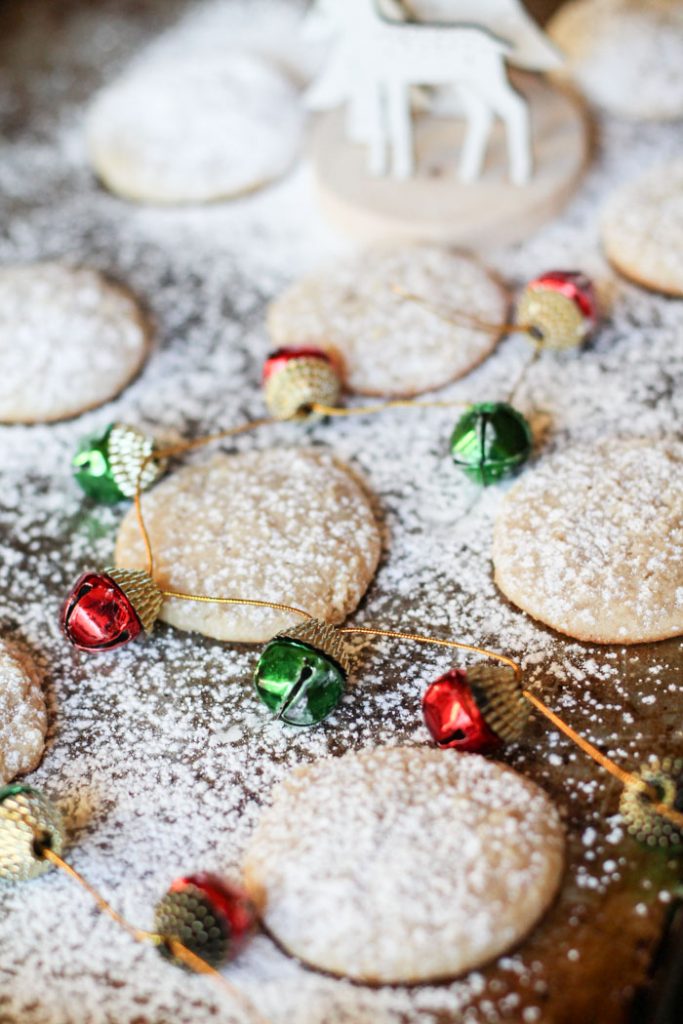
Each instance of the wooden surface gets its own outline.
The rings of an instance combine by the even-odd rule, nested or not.
[[[415,128],[417,175],[406,181],[370,175],[366,147],[347,140],[341,110],[320,115],[314,130],[312,156],[321,209],[336,228],[365,243],[389,239],[424,240],[451,243],[479,250],[524,240],[547,221],[558,215],[581,179],[588,157],[589,135],[586,111],[577,99],[535,75],[515,73],[512,80],[529,100],[534,142],[534,172],[531,182],[519,188],[508,181],[508,158],[504,126],[496,122],[481,179],[469,185],[459,182],[457,169],[465,126],[456,120],[417,115]]]
[[[281,734],[263,716],[248,683],[258,652],[159,627],[151,640],[94,663],[67,648],[56,626],[62,596],[80,570],[109,563],[122,510],[92,507],[69,481],[68,461],[80,437],[114,419],[195,437],[263,413],[258,388],[260,359],[269,347],[264,325],[266,303],[295,276],[336,255],[335,241],[316,217],[305,170],[249,200],[194,210],[140,210],[103,192],[79,153],[80,125],[88,97],[183,8],[181,0],[3,0],[0,21],[0,168],[1,262],[58,257],[91,264],[126,281],[145,300],[157,324],[157,346],[141,378],[111,405],[74,421],[49,427],[0,428],[0,545],[12,555],[0,561],[0,630],[30,646],[45,675],[51,718],[48,750],[31,781],[59,800],[69,816],[73,863],[139,925],[151,925],[151,907],[175,874],[207,867],[237,878],[242,849],[274,784],[293,764],[381,743],[421,743],[420,694],[449,665],[436,651],[376,643],[359,649],[356,678],[341,713],[317,731]],[[387,541],[383,563],[356,621],[469,638],[521,658],[534,651],[528,677],[547,701],[620,763],[633,768],[651,753],[683,755],[681,645],[677,640],[630,649],[574,644],[527,620],[490,589],[487,543],[497,492],[475,492],[447,460],[450,413],[421,417],[393,416],[282,427],[243,445],[316,443],[354,464],[370,482]],[[478,972],[480,989],[464,998],[467,981],[400,992],[349,986],[298,967],[262,938],[225,975],[249,991],[272,1024],[498,1024],[645,1024],[636,999],[646,988],[681,872],[680,861],[647,852],[617,830],[618,785],[536,718],[525,746],[506,751],[506,760],[545,787],[566,815],[569,842],[565,883],[556,904],[521,948]],[[103,920],[66,878],[50,877],[0,894],[0,1023],[7,1024],[203,1024],[234,1019],[211,987],[178,971]],[[667,318],[680,326],[680,306],[612,280],[619,301],[595,341],[580,353],[542,358],[531,373],[525,400],[553,414],[550,449],[666,415],[673,424],[683,381],[680,347],[665,344]],[[612,125],[599,165],[571,212],[530,247],[501,248],[491,259],[516,284],[570,254],[572,260],[596,262],[594,226],[600,204],[615,186],[630,153],[640,162],[666,155],[675,141],[668,126],[647,126]],[[453,400],[506,395],[529,354],[520,339],[508,339],[474,376],[442,393]]]

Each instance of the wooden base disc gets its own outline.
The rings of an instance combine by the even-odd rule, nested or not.
[[[416,115],[415,132],[418,175],[406,181],[371,176],[366,146],[349,142],[345,135],[344,110],[321,114],[313,132],[313,160],[317,189],[324,213],[337,228],[367,243],[389,239],[453,243],[476,249],[522,241],[557,214],[578,185],[588,161],[590,132],[587,111],[577,98],[533,74],[515,73],[511,78],[530,103],[534,144],[534,174],[529,184],[519,187],[508,181],[508,157],[504,125],[495,123],[481,180],[465,185],[458,178],[458,162],[466,126],[461,120]]]

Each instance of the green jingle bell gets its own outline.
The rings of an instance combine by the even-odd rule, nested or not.
[[[39,791],[19,782],[0,789],[0,880],[12,883],[29,880],[38,877],[50,869],[51,863],[41,855],[41,849],[48,848],[57,854],[61,853],[65,838],[63,819],[57,807]]]
[[[524,416],[508,404],[502,403],[482,403],[474,405],[463,415],[456,425],[450,441],[450,450],[454,463],[462,469],[470,479],[485,486],[496,482],[512,473],[530,457],[533,441],[530,427]]]
[[[336,628],[319,620],[309,619],[301,625],[279,634],[268,643],[260,657],[255,671],[254,680],[259,697],[279,719],[289,725],[308,726],[318,724],[336,708],[343,695],[350,668],[344,647]]]
[[[150,458],[155,449],[155,441],[136,429],[125,424],[115,423],[108,426],[103,432],[91,435],[82,440],[72,461],[74,479],[89,498],[101,504],[113,504],[135,497],[139,476],[141,492],[148,489],[162,473],[165,465],[161,460]]]

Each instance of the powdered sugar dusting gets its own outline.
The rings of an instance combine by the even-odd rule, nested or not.
[[[456,975],[481,964],[512,945],[527,932],[552,899],[563,868],[563,831],[556,811],[545,794],[526,779],[480,757],[426,749],[390,748],[346,756],[296,770],[276,792],[272,808],[266,811],[247,850],[245,869],[249,889],[257,900],[268,928],[289,951],[320,968],[366,981],[408,982]]]
[[[652,169],[632,183],[621,188],[607,205],[603,215],[602,232],[605,249],[609,258],[625,275],[647,286],[675,295],[683,295],[683,160],[677,160]]]
[[[683,6],[676,0],[650,0],[645,4],[637,0],[572,0],[564,4],[550,23],[549,33],[567,57],[572,74],[589,99],[617,116],[635,119],[678,119],[683,113]]]
[[[15,648],[0,640],[0,785],[8,783],[18,775],[26,773],[35,768],[39,761],[43,751],[47,720],[47,715],[39,677],[29,659]]]
[[[683,582],[683,445],[630,441],[612,441],[590,448],[571,446],[526,475],[505,500],[496,523],[493,554],[497,584],[512,601],[557,630],[587,641],[634,643],[683,634],[683,612],[675,597]]]
[[[235,203],[183,210],[128,206],[96,186],[84,153],[82,126],[86,103],[183,4],[25,0],[0,7],[1,260],[7,263],[62,257],[112,273],[145,299],[155,317],[159,342],[143,374],[105,408],[59,425],[0,428],[0,622],[3,636],[16,635],[31,648],[54,699],[49,749],[31,780],[58,800],[70,823],[70,858],[133,922],[150,927],[154,903],[177,874],[205,869],[238,880],[246,844],[275,784],[295,765],[381,744],[423,745],[429,741],[419,714],[424,686],[460,659],[440,650],[386,641],[357,643],[357,670],[343,705],[320,729],[295,731],[268,719],[249,685],[257,653],[160,626],[151,640],[93,660],[74,652],[60,636],[57,620],[62,598],[80,570],[110,564],[123,511],[90,506],[70,480],[69,463],[79,437],[116,419],[160,436],[172,429],[193,437],[263,415],[259,368],[271,345],[265,326],[265,306],[296,278],[349,249],[320,219],[306,166],[271,188]],[[448,440],[456,413],[446,409],[280,427],[221,446],[237,452],[282,445],[319,445],[359,469],[379,501],[385,556],[354,621],[417,629],[493,646],[523,660],[527,681],[573,724],[625,765],[638,765],[651,752],[680,755],[680,642],[604,649],[561,639],[503,601],[491,577],[492,524],[506,487],[480,492],[449,464]],[[625,837],[616,812],[619,789],[555,731],[536,720],[524,749],[506,751],[505,758],[543,785],[568,819],[568,870],[557,902],[519,950],[451,985],[370,989],[308,972],[261,934],[225,973],[251,995],[270,1024],[398,1024],[582,1018],[575,999],[590,987],[601,1024],[617,1024],[661,926],[665,906],[658,895],[676,884],[676,872]],[[549,411],[552,431],[536,459],[567,446],[615,436],[668,437],[683,415],[681,304],[643,291],[612,275],[599,253],[598,212],[618,184],[681,152],[678,128],[602,121],[599,155],[576,199],[563,216],[518,247],[492,249],[486,258],[516,287],[550,267],[581,267],[594,276],[608,298],[606,323],[585,350],[541,357],[521,386],[516,402],[524,412]],[[100,918],[67,878],[54,874],[1,894],[0,1006],[7,1019],[27,1024],[96,1023],[246,1021],[206,979],[189,977]],[[523,338],[510,338],[471,375],[438,395],[456,400],[505,398],[532,352]],[[272,3],[222,3],[244,29],[270,37]],[[180,28],[189,42],[194,9]],[[581,839],[589,827],[596,833],[589,846]]]
[[[326,453],[282,448],[253,453],[214,457],[208,464],[179,470],[144,499],[145,519],[155,554],[155,578],[161,587],[192,594],[208,594],[252,598],[294,605],[327,622],[340,623],[358,604],[375,572],[380,552],[380,537],[367,496],[349,472]],[[161,617],[176,627],[198,631],[218,639],[248,642],[266,642],[284,627],[301,623],[300,616],[257,608],[204,605],[170,599],[162,608]],[[115,561],[124,568],[145,568],[145,558],[135,512],[132,508],[120,529]]]
[[[351,391],[369,394],[411,395],[437,387],[468,372],[491,352],[498,340],[495,325],[506,322],[506,297],[503,289],[479,262],[458,253],[431,246],[408,246],[390,249],[379,247],[333,265],[292,285],[269,309],[268,324],[275,346],[314,344],[338,354],[346,383]],[[483,330],[464,324],[446,322],[450,313],[461,314],[494,326],[494,330]],[[405,295],[419,297],[424,303],[406,300]]]
[[[197,41],[189,53],[144,53],[137,63],[97,98],[88,117],[88,145],[94,168],[113,191],[133,199],[164,203],[200,202],[232,196],[258,187],[287,171],[299,149],[304,116],[294,87],[283,75],[256,55],[208,51]]]
[[[147,330],[140,311],[131,296],[88,268],[71,268],[54,263],[4,267],[0,272],[0,420],[12,422],[29,422],[67,418],[106,401],[123,388],[139,369],[147,348]]]

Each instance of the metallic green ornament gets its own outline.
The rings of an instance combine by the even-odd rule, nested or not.
[[[55,805],[39,791],[20,783],[16,783],[0,789],[0,880],[13,883],[36,878],[50,869],[51,865],[49,861],[40,856],[40,849],[46,847],[60,854],[64,844],[65,835],[62,815]]]
[[[461,467],[469,478],[485,486],[495,482],[510,474],[527,460],[532,450],[532,433],[527,420],[516,410],[506,403],[481,403],[472,406],[459,420],[452,435],[450,445],[451,454],[455,464]]]
[[[342,698],[349,671],[349,663],[340,636],[333,626],[311,618],[299,626],[279,634],[267,644],[257,664],[254,680],[259,697],[277,717],[287,724],[301,726],[317,725],[334,710]]]
[[[134,497],[141,468],[155,449],[155,442],[135,428],[118,423],[108,425],[104,432],[89,436],[82,441],[72,461],[75,480],[90,499],[103,504],[114,504]],[[145,490],[151,486],[163,471],[164,463],[153,458],[146,465],[141,477],[141,490]]]

